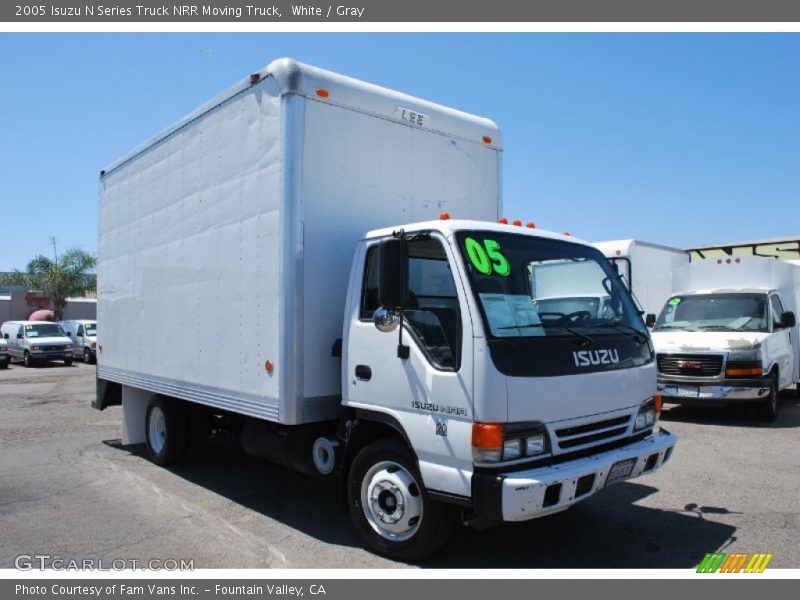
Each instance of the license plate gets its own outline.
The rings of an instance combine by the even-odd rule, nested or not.
[[[677,397],[692,398],[697,398],[699,394],[698,388],[694,387],[689,388],[685,387],[677,387]]]
[[[631,458],[614,463],[611,468],[607,477],[605,484],[607,486],[623,480],[629,477],[636,463],[636,458]]]

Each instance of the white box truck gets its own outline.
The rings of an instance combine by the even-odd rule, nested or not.
[[[690,263],[690,256],[686,251],[676,248],[633,239],[598,242],[594,244],[609,260],[626,283],[646,316],[646,321],[651,327],[673,289],[673,271]]]
[[[654,359],[647,332],[630,297],[601,253],[585,242],[556,234],[499,223],[501,136],[494,122],[283,58],[236,85],[103,171],[100,179],[97,409],[122,402],[124,443],[144,443],[156,464],[178,461],[204,445],[212,428],[237,431],[247,452],[311,475],[341,474],[351,518],[371,549],[395,558],[418,559],[439,548],[458,519],[475,527],[530,519],[564,509],[611,484],[656,470],[668,459],[677,438],[659,428]],[[579,273],[607,291],[613,311],[601,320],[575,311],[539,320],[529,285],[538,270],[575,266],[562,274]]]
[[[653,329],[652,338],[657,355],[658,387],[665,400],[676,403],[726,406],[732,403],[756,404],[759,418],[773,422],[778,416],[780,406],[777,392],[800,381],[800,347],[796,317],[800,295],[800,267],[779,260],[752,256],[730,256],[696,261],[675,271],[675,291],[667,301]]]

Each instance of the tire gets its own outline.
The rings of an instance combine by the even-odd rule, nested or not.
[[[23,363],[26,368],[30,368],[34,366],[34,360],[30,355],[28,351],[25,351],[23,357]]]
[[[353,461],[347,476],[347,492],[349,512],[352,520],[371,550],[390,558],[409,561],[420,560],[438,550],[448,539],[453,529],[456,514],[452,507],[432,501],[422,485],[413,455],[401,441],[395,438],[376,440],[360,450]]]
[[[148,406],[146,413],[145,426],[147,450],[151,460],[155,463],[162,466],[176,464],[186,457],[188,436],[188,422],[185,407],[178,401],[154,395]]]
[[[7,369],[9,365],[10,361],[11,360],[5,360],[1,362],[0,363],[0,369]]]
[[[770,376],[770,392],[769,396],[758,404],[756,412],[758,419],[767,422],[773,422],[777,420],[780,410],[780,406],[777,374],[773,372]]]
[[[73,358],[65,358],[63,361],[65,366],[71,366],[73,363]]]
[[[92,364],[91,352],[85,349],[83,351],[83,362],[86,364]]]

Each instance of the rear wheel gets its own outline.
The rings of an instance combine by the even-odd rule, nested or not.
[[[382,439],[365,446],[356,456],[349,471],[347,488],[349,510],[351,518],[370,548],[378,553],[391,558],[406,560],[419,560],[438,550],[447,540],[453,528],[455,515],[451,507],[432,501],[423,486],[412,453],[397,439]]]
[[[780,409],[778,383],[778,379],[777,374],[773,372],[770,376],[770,391],[768,396],[757,405],[757,416],[760,420],[768,422],[774,422],[778,417]]]
[[[146,440],[148,453],[152,461],[160,465],[164,466],[180,462],[186,456],[188,431],[185,409],[180,402],[156,396],[150,402],[146,414]]]

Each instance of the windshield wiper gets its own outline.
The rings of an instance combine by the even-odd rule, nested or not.
[[[620,321],[612,320],[602,322],[589,325],[587,327],[612,327],[621,329],[621,330],[629,332],[630,336],[638,342],[643,344],[648,339],[644,333],[634,327]]]
[[[579,332],[569,327],[560,324],[536,323],[532,323],[528,324],[514,325],[498,327],[498,330],[522,329],[532,327],[539,327],[548,329],[551,328],[558,328],[566,331],[582,341],[584,345],[594,345],[594,340],[590,337]]]
[[[720,325],[711,325],[699,327],[699,330],[709,330],[730,331],[737,331],[738,329]]]

